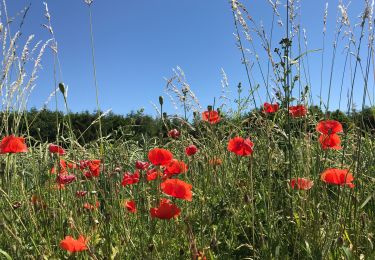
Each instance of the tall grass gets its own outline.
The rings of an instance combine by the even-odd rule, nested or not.
[[[26,136],[30,152],[23,154],[1,154],[0,159],[0,226],[0,256],[5,259],[280,259],[374,259],[375,209],[375,152],[374,135],[352,124],[343,131],[342,150],[322,150],[315,128],[319,121],[330,118],[328,111],[333,98],[339,98],[339,109],[343,103],[343,93],[348,92],[346,112],[351,113],[354,108],[354,91],[362,91],[362,109],[374,102],[370,87],[373,83],[373,2],[363,1],[364,8],[357,25],[349,20],[348,9],[340,0],[331,60],[327,63],[327,5],[322,20],[322,47],[318,50],[308,48],[306,31],[299,22],[300,1],[289,0],[282,2],[269,0],[271,23],[269,30],[255,21],[243,3],[233,0],[228,6],[233,15],[235,39],[241,55],[247,82],[236,86],[238,97],[234,100],[226,96],[230,87],[227,76],[223,70],[223,95],[210,104],[208,110],[219,110],[222,120],[217,125],[201,121],[200,111],[204,110],[181,68],[177,68],[164,89],[174,105],[183,107],[183,115],[173,115],[164,111],[164,98],[159,97],[160,135],[152,138],[145,136],[139,141],[130,141],[125,137],[103,136],[100,125],[103,114],[100,109],[95,59],[92,17],[95,13],[95,2],[86,0],[90,20],[91,46],[98,117],[90,126],[99,125],[97,141],[84,144],[77,141],[81,138],[75,135],[69,117],[66,122],[55,121],[58,129],[62,123],[67,126],[68,132],[58,132],[57,141],[66,148],[66,155],[50,154],[48,144],[19,131],[20,120],[26,120],[29,125],[35,120],[23,116],[30,93],[34,88],[42,56],[47,48],[51,49],[54,60],[54,86],[51,96],[63,95],[67,115],[70,111],[66,87],[63,83],[56,38],[53,32],[51,17],[46,4],[46,28],[50,31],[51,39],[44,42],[37,42],[29,51],[34,35],[27,38],[22,51],[18,50],[21,32],[11,33],[4,1],[0,27],[2,44],[2,73],[0,83],[3,115],[0,130],[2,137],[12,134]],[[148,151],[156,146],[170,150],[174,156],[188,165],[188,172],[177,177],[193,185],[193,198],[191,202],[169,197],[182,211],[178,218],[167,220],[151,218],[149,210],[167,196],[160,191],[160,179],[150,182],[145,180],[146,173],[142,170],[140,183],[123,187],[121,182],[125,172],[134,172],[136,160],[147,161]],[[57,173],[62,169],[61,160],[82,166],[82,160],[101,159],[99,178],[84,178],[84,172],[78,167],[68,170],[77,177],[76,181],[63,187],[56,184],[56,174],[51,173],[52,167]],[[325,184],[320,179],[320,174],[327,168],[349,169],[354,176],[355,188]],[[310,109],[306,117],[294,118],[288,112],[291,105],[300,104],[313,108],[312,77],[319,78],[319,104],[327,113],[319,114]],[[255,143],[253,155],[241,158],[227,150],[227,141],[236,136],[249,137]],[[88,251],[69,254],[60,247],[60,241],[67,235],[75,237],[82,235],[88,238]],[[308,178],[315,182],[311,190],[295,190],[290,187],[290,179],[301,177]],[[263,113],[260,108],[265,101],[280,104],[280,109],[274,114]],[[124,201],[136,200],[138,213],[130,213],[124,206]],[[193,156],[187,156],[184,148],[194,143],[200,151]],[[312,55],[321,57],[321,68],[310,67]],[[336,58],[340,52],[346,57],[344,67],[337,67]],[[175,127],[182,133],[176,140],[167,135]],[[340,74],[340,89],[333,89],[333,78]],[[324,78],[326,68],[330,68],[327,89],[323,88]],[[9,113],[14,113],[16,120],[9,124]],[[76,195],[76,191],[87,191],[87,195],[82,197]]]

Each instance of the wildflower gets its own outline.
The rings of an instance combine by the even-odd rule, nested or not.
[[[340,144],[341,144],[341,142],[340,137],[336,134],[332,134],[328,135],[324,134],[319,137],[319,142],[321,143],[322,149],[327,150],[325,149],[330,149],[339,150],[342,148]]]
[[[99,201],[96,201],[95,205],[93,205],[89,203],[84,203],[83,208],[87,209],[88,210],[93,210],[99,208],[100,204]]]
[[[253,146],[254,146],[253,142],[251,142],[249,138],[245,139],[241,137],[233,137],[228,143],[227,149],[232,152],[240,156],[247,156],[252,154],[253,152]]]
[[[28,150],[27,146],[26,146],[24,138],[20,137],[16,137],[12,135],[8,136],[7,136],[2,139],[0,145],[0,154],[11,153],[18,153],[27,152]]]
[[[306,115],[307,114],[307,110],[305,106],[303,105],[298,105],[294,106],[290,106],[289,109],[289,113],[290,113],[292,117],[302,117]]]
[[[124,205],[127,210],[132,213],[136,213],[137,211],[136,204],[134,200],[129,200],[131,201],[125,201]]]
[[[278,103],[272,104],[266,102],[265,104],[264,102],[263,108],[263,112],[267,114],[271,114],[277,112],[279,108],[279,104]]]
[[[162,192],[173,197],[189,201],[192,201],[192,193],[191,188],[192,190],[192,185],[189,184],[182,181],[178,179],[168,179],[163,182],[160,185]]]
[[[331,184],[344,186],[345,185],[349,186],[350,188],[354,188],[354,184],[351,182],[355,180],[354,179],[353,175],[350,173],[348,169],[347,169],[328,168],[330,169],[325,170],[321,175],[321,180],[326,183]]]
[[[170,200],[163,198],[160,201],[159,206],[156,208],[152,208],[150,209],[150,213],[152,218],[167,219],[175,218],[180,215],[181,210],[174,204],[171,203]]]
[[[124,186],[134,184],[139,182],[140,176],[139,172],[137,171],[133,174],[129,172],[126,172],[123,177],[123,179],[121,185]]]
[[[313,181],[310,180],[305,178],[299,178],[295,179],[291,179],[290,182],[290,187],[291,185],[292,189],[307,190],[311,189],[311,188],[313,185],[314,184]]]
[[[59,175],[61,174],[58,175],[56,180],[58,184],[68,184],[76,180],[76,177],[73,175]]]
[[[168,150],[160,148],[155,148],[151,150],[150,150],[148,154],[148,158],[151,163],[156,166],[161,165],[166,165],[170,163],[173,158],[173,157],[172,153]]]
[[[218,112],[213,110],[209,111],[205,111],[202,113],[202,117],[203,121],[209,122],[211,124],[215,124],[219,122],[220,122],[221,118]]]
[[[150,164],[147,162],[145,162],[137,160],[135,164],[136,169],[141,170],[146,170],[149,166]]]
[[[192,144],[185,148],[185,152],[187,156],[191,156],[197,153],[198,150],[196,146]]]
[[[214,159],[210,159],[209,162],[210,165],[217,166],[222,165],[222,160],[219,158],[212,158]]]
[[[82,197],[86,196],[88,192],[86,191],[76,191],[76,197]]]
[[[340,122],[339,122],[335,120],[326,120],[318,123],[316,129],[319,133],[326,135],[329,135],[343,132],[343,128]]]
[[[48,148],[50,153],[55,153],[60,155],[64,155],[65,154],[65,150],[61,147],[57,145],[53,144],[50,144]]]
[[[173,159],[166,167],[164,171],[164,173],[166,176],[167,177],[171,177],[172,175],[176,175],[181,173],[185,173],[188,169],[188,166],[182,161],[178,161],[177,159]]]
[[[84,251],[88,249],[87,244],[87,239],[83,238],[85,237],[81,235],[77,238],[79,239],[74,239],[74,238],[70,236],[66,236],[60,243],[60,247],[63,249],[72,253],[77,252]]]
[[[156,169],[151,169],[147,171],[146,176],[147,181],[152,181],[158,179],[156,178],[162,174]]]
[[[174,139],[177,139],[180,135],[180,133],[177,129],[173,129],[168,132],[168,136]]]
[[[100,165],[101,161],[99,160],[83,160],[85,161],[80,161],[80,168],[81,170],[89,168],[88,169],[88,171],[85,171],[84,174],[86,178],[99,177],[100,173]]]

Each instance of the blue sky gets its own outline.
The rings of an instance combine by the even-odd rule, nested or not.
[[[135,1],[117,0],[94,0],[92,7],[100,107],[104,110],[112,109],[115,113],[125,114],[144,107],[147,114],[156,114],[150,102],[158,103],[158,95],[164,95],[168,113],[182,113],[181,109],[176,112],[164,92],[165,82],[164,78],[172,75],[172,69],[179,65],[184,71],[188,82],[204,107],[212,103],[214,97],[219,98],[221,91],[221,67],[226,71],[233,97],[236,95],[236,86],[241,80],[246,92],[248,85],[244,68],[241,62],[241,55],[235,44],[233,19],[229,2],[225,0],[178,0],[139,0]],[[77,112],[85,110],[93,111],[96,107],[91,58],[88,9],[82,0],[47,1],[52,18],[52,23],[59,47],[59,54],[63,76],[61,80],[69,87],[68,100],[70,109]],[[50,37],[47,32],[41,25],[45,22],[43,2],[38,0],[10,0],[7,5],[9,16],[15,17],[12,27],[16,29],[21,18],[15,14],[30,3],[32,4],[23,29],[23,35],[35,34],[37,40],[46,40]],[[312,1],[302,0],[301,19],[302,27],[307,29],[309,49],[318,49],[322,47],[322,24],[325,2],[321,0]],[[53,56],[49,50],[42,59],[43,67],[39,74],[36,87],[29,101],[29,107],[41,108],[54,87],[53,74]],[[325,60],[323,101],[326,101],[332,52],[332,44],[337,14],[337,1],[329,0],[329,10]],[[271,24],[272,10],[266,0],[251,0],[244,1],[254,20],[258,23],[262,22],[268,33]],[[331,107],[335,109],[338,105],[338,96],[345,55],[342,54],[344,44],[340,42],[334,70]],[[318,102],[320,83],[320,71],[321,53],[309,53],[310,72],[314,102]],[[349,10],[353,25],[363,6],[361,0],[352,1]],[[356,87],[355,101],[360,107],[363,87],[359,78]],[[259,71],[254,70],[254,81],[261,84],[260,95],[264,103],[265,93]],[[281,39],[284,28],[276,27],[274,46]],[[255,35],[253,35],[255,46],[259,53],[263,52]],[[261,53],[260,60],[262,66],[266,66],[266,57]],[[47,106],[55,110],[55,98]],[[285,10],[282,4],[279,11],[284,15]],[[58,107],[62,109],[61,96],[58,101]],[[349,77],[346,81],[344,89],[348,89]],[[369,89],[373,91],[372,81]]]

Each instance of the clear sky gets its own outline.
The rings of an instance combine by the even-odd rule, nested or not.
[[[241,63],[241,55],[235,44],[233,19],[229,1],[223,0],[94,0],[92,5],[95,48],[100,103],[102,110],[112,109],[115,113],[125,114],[143,107],[147,114],[156,114],[150,102],[158,103],[158,95],[164,95],[169,113],[182,113],[174,110],[164,92],[165,82],[164,78],[172,75],[172,68],[179,66],[184,70],[187,80],[203,107],[212,103],[214,97],[219,98],[221,90],[221,68],[225,69],[234,98],[237,84],[241,81],[247,91],[248,85],[244,67]],[[90,45],[89,15],[87,7],[83,0],[47,0],[52,19],[52,23],[59,47],[59,53],[64,83],[69,86],[68,100],[71,111],[95,110],[96,106]],[[32,3],[23,28],[23,35],[35,34],[35,41],[48,39],[49,35],[46,29],[41,26],[45,22],[43,0],[8,0],[7,5],[9,16],[16,18],[12,24],[13,31],[17,30],[21,17],[16,14],[24,7]],[[307,30],[309,50],[322,48],[322,31],[325,0],[301,0],[301,25]],[[41,108],[54,88],[53,73],[53,57],[50,50],[43,57],[42,66],[36,87],[29,101],[29,107]],[[337,16],[337,1],[329,0],[329,9],[323,86],[324,86],[323,100],[326,100],[332,53],[332,45]],[[244,2],[256,23],[263,23],[268,34],[272,17],[272,10],[267,0],[249,0]],[[345,55],[343,53],[344,43],[340,42],[338,48],[334,71],[331,107],[338,107],[338,98]],[[310,70],[314,101],[317,102],[320,88],[320,72],[321,52],[309,53]],[[350,15],[353,24],[357,22],[364,0],[354,0],[349,7]],[[264,87],[259,72],[254,69],[254,81],[261,85],[260,95],[265,102]],[[359,82],[356,86],[356,104],[360,106],[363,86]],[[282,38],[282,33],[274,33],[274,46]],[[263,52],[254,33],[255,48],[262,54]],[[261,54],[260,61],[265,70],[267,58]],[[48,105],[50,109],[55,109],[55,98]],[[344,85],[345,92],[351,80],[347,78]],[[282,4],[279,9],[284,18],[285,9]],[[275,27],[276,31],[284,32],[285,28]],[[370,91],[374,86],[371,81]]]

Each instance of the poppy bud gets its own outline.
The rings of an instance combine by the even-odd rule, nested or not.
[[[159,96],[159,103],[162,107],[163,104],[163,100],[164,102],[163,96]]]
[[[64,83],[59,83],[59,89],[61,93],[65,96],[65,88]]]
[[[145,170],[149,167],[149,163],[148,162],[144,162],[137,160],[139,161],[136,161],[135,165],[136,169],[141,170]]]
[[[163,112],[163,118],[166,119],[167,117],[167,113],[165,112]]]
[[[198,150],[196,146],[194,145],[188,145],[190,146],[186,147],[185,152],[187,156],[191,156],[195,154],[195,152],[196,154]]]
[[[180,133],[177,129],[173,129],[168,132],[168,136],[174,139],[177,139],[180,135]]]

